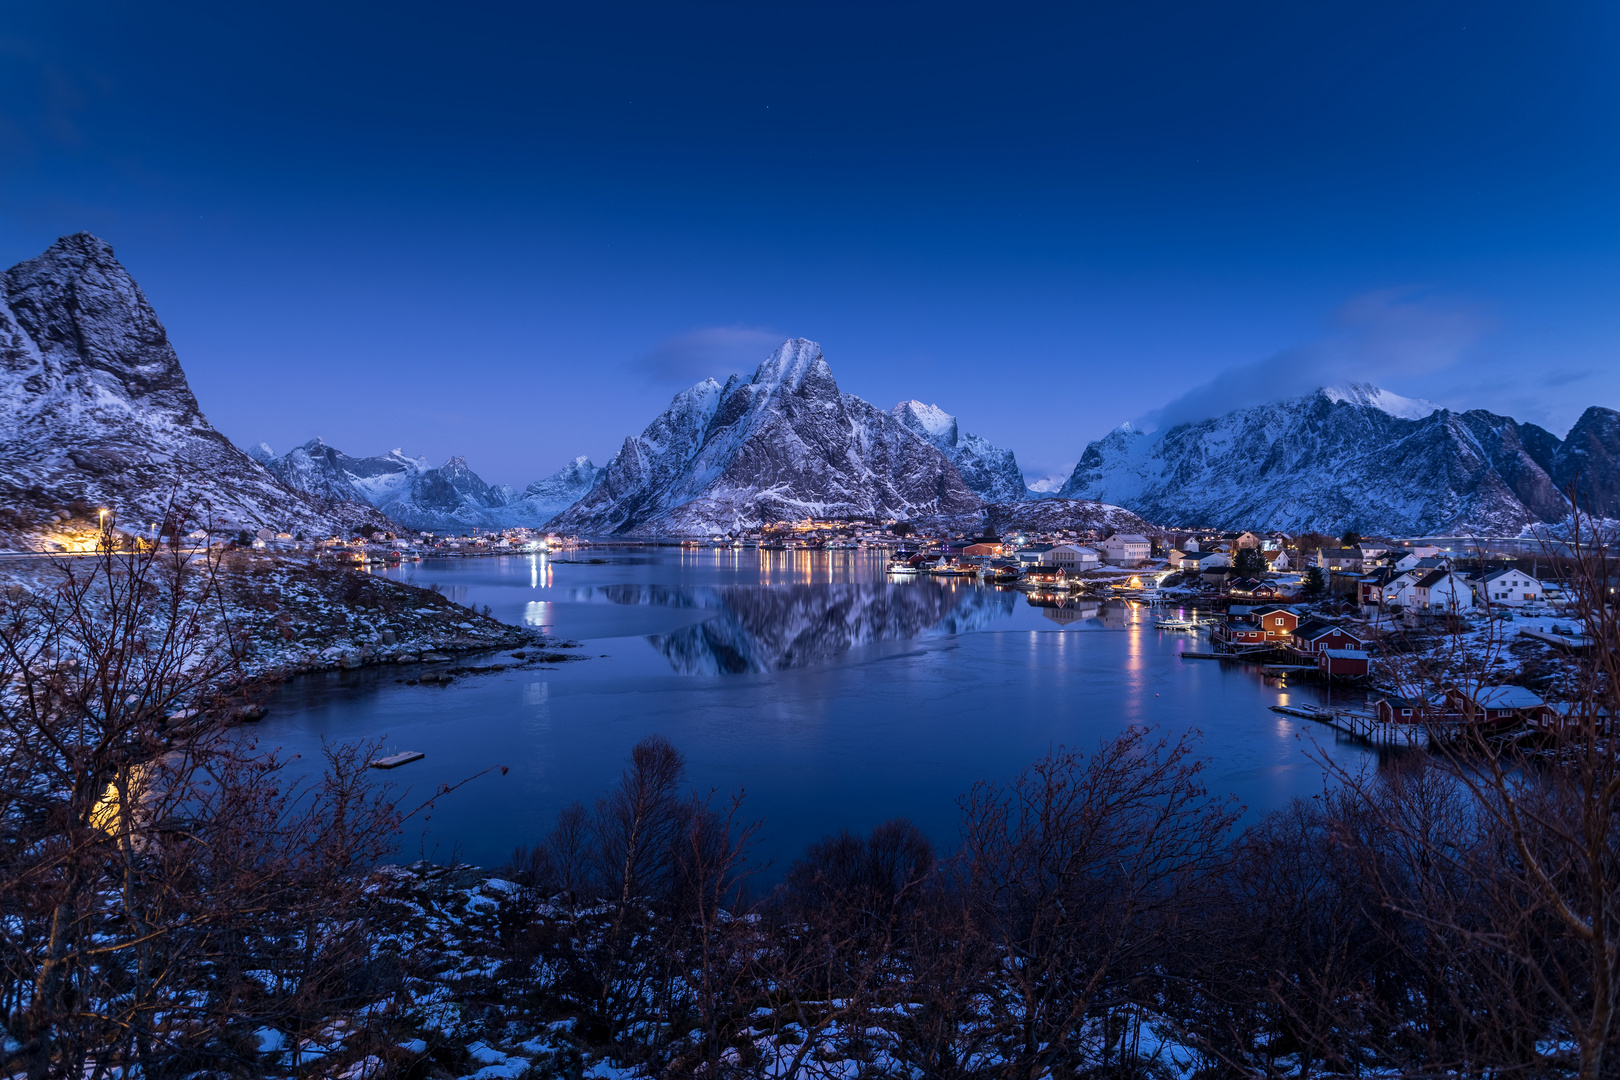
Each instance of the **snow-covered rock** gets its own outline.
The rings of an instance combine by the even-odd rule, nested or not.
[[[981,502],[938,446],[862,399],[840,391],[818,344],[802,338],[783,343],[747,381],[735,376],[723,386],[710,378],[684,391],[638,436],[630,437],[597,478],[590,492],[552,522],[558,530],[585,534],[694,535],[735,530],[773,521],[850,515],[883,519],[975,511]]]
[[[980,436],[961,432],[956,418],[935,405],[909,400],[897,404],[891,411],[892,415],[910,430],[933,443],[953,462],[966,485],[984,500],[992,502],[1012,501],[1030,497],[1013,451],[994,446]]]
[[[1359,383],[1181,425],[1149,435],[1126,424],[1088,446],[1060,495],[1116,503],[1156,522],[1217,527],[1369,532],[1408,535],[1478,532],[1515,534],[1530,523],[1560,521],[1569,511],[1558,480],[1559,440],[1543,429],[1480,410],[1457,413]],[[1620,450],[1620,424],[1607,437],[1596,436],[1591,444]],[[1600,414],[1611,410],[1589,410],[1590,430],[1602,429]],[[1594,470],[1615,482],[1612,463]]]
[[[256,460],[235,447],[204,418],[161,321],[108,244],[87,232],[60,238],[40,256],[12,267],[0,279],[0,505],[11,513],[0,527],[27,542],[37,542],[53,509],[79,501],[113,511],[120,525],[141,529],[162,518],[171,504],[187,509],[192,519],[224,529],[265,527],[321,534],[387,522],[368,505],[311,498],[284,485]]]

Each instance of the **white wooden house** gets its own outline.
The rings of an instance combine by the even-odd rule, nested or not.
[[[1411,587],[1412,601],[1406,606],[1411,609],[1433,614],[1447,613],[1452,614],[1473,610],[1476,596],[1466,580],[1448,570],[1435,569],[1417,580]]]
[[[1104,561],[1114,565],[1133,566],[1151,557],[1151,543],[1145,536],[1138,534],[1115,534],[1097,545]]]
[[[1515,607],[1540,603],[1544,598],[1544,592],[1541,582],[1529,574],[1518,570],[1500,569],[1469,580],[1479,601],[1494,606]]]

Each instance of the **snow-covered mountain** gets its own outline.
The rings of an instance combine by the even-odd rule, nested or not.
[[[412,458],[398,448],[382,455],[360,458],[348,456],[317,438],[278,457],[262,442],[251,452],[288,486],[324,499],[348,499],[368,503],[404,527],[435,532],[541,526],[588,490],[599,470],[582,456],[551,476],[530,485],[522,494],[502,485],[490,486],[471,470],[462,456],[453,457],[437,468],[431,468],[426,458]]]
[[[1608,409],[1590,408],[1563,442],[1544,429],[1480,410],[1458,413],[1357,383],[1146,434],[1126,424],[1088,446],[1060,495],[1116,503],[1157,522],[1235,528],[1346,530],[1406,535],[1480,532],[1513,534],[1532,524],[1562,520],[1569,511],[1562,491],[1583,461],[1596,514],[1620,513],[1620,416]]]
[[[0,505],[6,511],[0,529],[20,544],[42,544],[50,516],[76,504],[112,510],[121,526],[139,529],[162,518],[171,504],[190,509],[192,521],[222,528],[267,527],[321,534],[387,522],[369,506],[306,496],[285,486],[258,462],[234,446],[204,418],[162,324],[141,291],[108,244],[87,232],[60,238],[40,256],[14,266],[0,278]]]
[[[723,386],[710,378],[684,391],[638,436],[630,437],[604,469],[589,493],[552,522],[558,530],[584,534],[691,535],[755,526],[768,521],[845,515],[908,519],[928,514],[972,512],[981,504],[943,451],[889,414],[853,395],[841,393],[818,345],[802,338],[783,343],[747,381],[734,376]]]
[[[527,486],[518,499],[532,508],[534,513],[548,520],[580,499],[591,489],[601,469],[593,464],[587,456],[581,455],[552,475]]]
[[[933,443],[953,462],[966,485],[984,500],[990,502],[1005,502],[1028,498],[1029,494],[1013,451],[996,447],[981,437],[960,431],[956,417],[946,413],[936,405],[925,404],[915,399],[898,403],[890,413],[910,430]]]

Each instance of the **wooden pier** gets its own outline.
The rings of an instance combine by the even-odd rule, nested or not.
[[[1384,723],[1371,714],[1344,710],[1333,710],[1318,708],[1302,709],[1289,706],[1275,705],[1270,707],[1272,711],[1319,722],[1345,734],[1377,746],[1426,746],[1427,738],[1426,729],[1419,725]]]

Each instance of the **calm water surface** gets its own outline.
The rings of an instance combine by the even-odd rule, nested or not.
[[[957,798],[979,780],[1004,781],[1059,744],[1087,748],[1132,725],[1199,730],[1211,788],[1236,794],[1253,814],[1322,790],[1324,773],[1308,752],[1357,766],[1369,752],[1319,725],[1269,712],[1268,705],[1327,700],[1317,686],[1284,686],[1249,669],[1178,657],[1180,652],[1208,647],[1207,637],[1153,628],[1171,609],[1137,609],[1123,602],[1038,607],[1022,594],[952,579],[888,578],[880,554],[626,548],[589,551],[606,564],[570,563],[539,556],[430,560],[385,572],[418,585],[440,584],[451,598],[582,643],[583,662],[460,679],[447,688],[401,685],[398,667],[314,675],[285,685],[256,731],[261,745],[317,758],[321,741],[384,738],[390,749],[422,750],[427,758],[388,775],[418,797],[492,766],[507,766],[441,800],[426,823],[412,823],[402,853],[499,865],[515,847],[543,837],[561,805],[594,798],[618,777],[630,747],[649,732],[666,735],[686,754],[691,782],[703,791],[745,789],[750,812],[766,821],[761,853],[781,867],[815,838],[842,827],[863,830],[894,816],[909,816],[947,846],[956,838]]]

